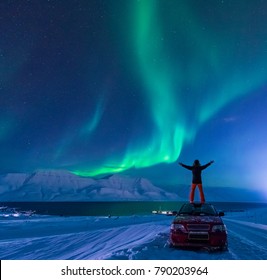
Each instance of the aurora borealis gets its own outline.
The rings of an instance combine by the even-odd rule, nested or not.
[[[204,1],[190,0],[144,0],[112,1],[104,0],[42,1],[0,1],[0,27],[2,35],[0,41],[0,127],[1,172],[6,172],[42,169],[66,169],[80,175],[88,176],[103,175],[117,172],[146,177],[157,183],[186,183],[190,178],[177,166],[177,160],[190,164],[196,157],[203,163],[215,160],[214,166],[209,170],[207,184],[224,186],[259,187],[264,181],[264,174],[267,163],[265,140],[267,133],[266,118],[267,54],[267,2],[260,0],[208,0]]]

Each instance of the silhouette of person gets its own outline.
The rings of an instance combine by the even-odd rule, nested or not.
[[[202,174],[202,170],[203,170],[215,162],[213,160],[208,163],[204,165],[201,165],[199,161],[200,160],[195,160],[192,166],[186,165],[180,162],[179,164],[183,167],[187,169],[192,171],[192,176],[193,174],[191,189],[189,197],[190,203],[193,203],[194,201],[194,196],[196,187],[198,186],[200,194],[201,203],[205,203],[205,198],[203,190],[201,172]]]

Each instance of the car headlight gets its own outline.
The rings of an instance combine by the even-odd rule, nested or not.
[[[212,228],[212,232],[226,232],[226,226],[224,225],[214,225]]]
[[[172,224],[171,226],[171,230],[178,231],[182,231],[180,232],[186,233],[187,232],[185,228],[182,224]]]

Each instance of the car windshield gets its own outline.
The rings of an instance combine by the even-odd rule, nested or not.
[[[191,203],[187,204],[184,204],[181,208],[179,212],[179,215],[190,215],[205,216],[203,215],[213,216],[217,215],[217,213],[213,206],[209,204],[196,204]]]

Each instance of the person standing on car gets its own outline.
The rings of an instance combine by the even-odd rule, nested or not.
[[[213,160],[208,163],[204,165],[201,165],[199,161],[200,160],[195,160],[192,166],[189,166],[184,164],[180,162],[179,164],[183,167],[187,169],[192,171],[192,176],[193,174],[191,189],[189,197],[190,203],[193,203],[194,201],[194,196],[196,187],[198,186],[200,194],[201,203],[205,203],[205,198],[203,190],[201,172],[202,174],[202,170],[203,170],[215,162]]]

